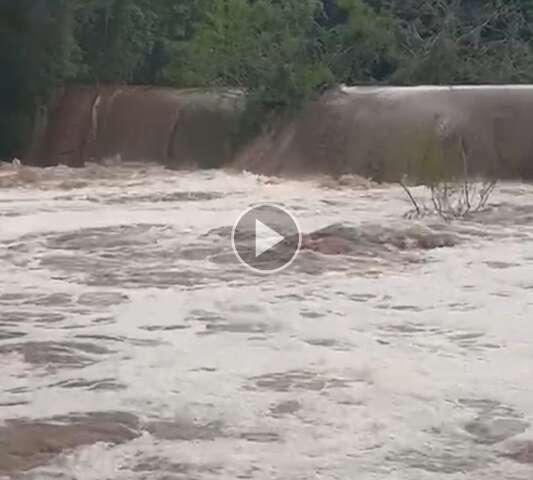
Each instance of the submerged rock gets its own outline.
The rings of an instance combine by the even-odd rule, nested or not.
[[[355,249],[355,243],[350,240],[332,235],[320,236],[309,234],[310,235],[303,235],[301,248],[304,250],[309,250],[327,255],[348,255]]]
[[[459,241],[458,237],[450,233],[435,231],[428,227],[418,224],[395,227],[387,227],[372,224],[357,226],[342,223],[332,225],[312,233],[304,235],[302,241],[302,249],[318,252],[327,255],[345,255],[366,253],[371,255],[378,254],[380,250],[388,250],[392,249],[403,250],[418,249],[427,250],[455,246]]]

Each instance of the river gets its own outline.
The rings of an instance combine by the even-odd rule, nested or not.
[[[410,206],[401,188],[393,185],[370,185],[353,178],[340,183],[318,178],[298,181],[216,171],[176,172],[155,166],[118,164],[73,170],[64,167],[25,170],[24,174],[0,180],[0,478],[47,480],[216,480],[255,479],[296,480],[325,479],[471,480],[532,479],[533,471],[533,184],[503,183],[498,186],[487,210],[469,220],[448,224],[433,217],[418,221],[403,218]],[[351,225],[359,247],[349,255],[328,255],[304,250],[289,269],[269,277],[248,271],[234,257],[227,234],[240,214],[252,205],[264,202],[280,203],[295,215],[304,233],[333,225]],[[454,240],[442,248],[420,248],[423,239],[445,237]]]

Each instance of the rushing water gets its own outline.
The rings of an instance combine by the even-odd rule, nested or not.
[[[533,185],[503,183],[492,197],[491,208],[468,221],[445,224],[433,218],[418,222],[401,217],[410,208],[401,189],[391,186],[363,188],[349,181],[341,185],[319,179],[299,182],[220,172],[170,172],[158,167],[120,166],[29,170],[17,177],[0,178],[0,479],[158,480],[263,479],[290,480],[328,479],[533,479]],[[227,232],[244,209],[264,201],[281,203],[294,213],[305,233],[326,227],[351,232],[354,248],[345,255],[328,255],[304,250],[290,269],[274,276],[255,275],[242,267],[233,256]]]

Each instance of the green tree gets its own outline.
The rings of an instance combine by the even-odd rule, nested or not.
[[[177,52],[176,45],[191,38],[193,25],[198,16],[199,5],[203,0],[160,0],[156,2],[151,0],[91,0],[83,1],[78,0],[76,32],[76,37],[83,52],[84,69],[78,80],[91,83],[163,83],[163,72]]]
[[[531,27],[532,2],[528,0],[474,0],[467,2],[456,0],[370,0],[394,19],[400,55],[399,68],[392,78],[393,82],[409,84],[501,83],[528,82],[533,78],[533,59]]]
[[[158,19],[150,0],[93,0],[79,3],[77,11],[76,37],[83,52],[84,69],[78,79],[86,82],[107,83],[132,83],[135,73],[142,65],[148,53],[153,48],[156,38]]]
[[[311,96],[319,88],[332,82],[333,76],[323,59],[324,49],[320,41],[321,29],[316,17],[320,14],[319,3],[314,0],[258,0],[251,2],[247,0],[213,0],[205,8],[204,15],[191,40],[183,48],[184,57],[179,57],[169,67],[167,77],[177,84],[196,86],[240,88],[246,90],[250,99],[271,108],[292,106]]]
[[[172,62],[176,62],[184,56],[185,45],[192,37],[195,25],[202,19],[202,7],[209,4],[204,0],[161,0],[152,4],[157,18],[157,34],[151,50],[148,50],[142,65],[135,73],[135,81],[148,84],[166,84],[166,69]]]
[[[337,18],[337,22],[331,22],[328,29],[324,33],[324,40],[327,46],[327,60],[329,64],[337,82],[348,84],[364,84],[380,82],[386,82],[396,69],[397,63],[393,18],[387,14],[378,12],[363,0],[337,0],[331,8],[336,7],[333,11]]]
[[[73,4],[67,0],[22,0],[15,2],[5,0],[0,3],[0,69],[3,73],[0,77],[0,157],[11,157],[15,155],[22,155],[31,135],[35,113],[39,107],[47,102],[49,94],[66,80],[75,77],[79,60],[79,51],[73,38],[73,27],[74,17]]]

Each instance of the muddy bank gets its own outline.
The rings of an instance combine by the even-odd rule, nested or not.
[[[464,169],[462,151],[467,155],[470,173],[496,175],[502,178],[533,178],[533,143],[529,128],[533,121],[533,86],[493,86],[459,87],[362,87],[340,88],[329,92],[316,102],[308,106],[291,122],[283,121],[236,151],[234,141],[243,105],[243,96],[237,92],[210,92],[198,90],[178,90],[150,87],[71,87],[57,94],[46,111],[42,113],[26,162],[41,166],[64,164],[74,166],[119,156],[128,161],[155,161],[174,168],[204,168],[226,166],[265,174],[298,176],[321,173],[339,175],[354,173],[379,181],[396,181],[405,173],[416,180],[427,173],[437,161],[460,173]]]

